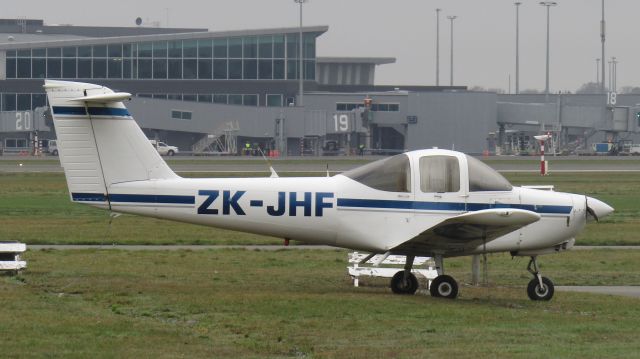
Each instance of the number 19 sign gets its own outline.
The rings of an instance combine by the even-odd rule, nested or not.
[[[334,114],[333,117],[334,131],[337,132],[347,132],[350,130],[350,126],[349,115],[347,114]]]

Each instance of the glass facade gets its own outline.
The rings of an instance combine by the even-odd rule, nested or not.
[[[24,49],[7,51],[6,68],[7,79],[28,79],[49,78],[80,79],[161,79],[241,80],[298,80],[299,48],[299,34],[286,34],[205,39],[161,41],[81,46]],[[316,69],[316,34],[304,34],[304,79],[314,80]]]
[[[142,93],[137,93],[136,97],[160,99],[193,102],[197,102],[221,104],[225,104],[249,106],[259,106],[259,94],[212,94],[208,93],[204,94],[201,93],[197,94],[184,94],[176,93],[166,94],[158,93],[154,94]],[[270,96],[280,96],[277,98],[281,99],[283,95],[266,95],[266,106],[276,106]],[[277,106],[281,106],[279,103]]]
[[[136,97],[170,100],[198,102],[221,104],[227,104],[249,106],[259,106],[259,94],[203,94],[159,93],[153,94],[137,93]],[[42,107],[47,106],[47,101],[46,94],[42,93],[0,93],[0,111],[26,111],[33,110],[38,107]],[[282,95],[277,95],[269,94],[264,97],[264,105],[269,107],[276,106],[282,106]]]
[[[374,112],[398,112],[400,108],[399,104],[395,103],[375,103],[371,105],[370,110]],[[363,108],[365,107],[364,103],[336,103],[336,111],[351,111],[357,108]]]
[[[43,107],[47,105],[46,95],[43,93],[2,93],[0,96],[0,111],[27,111],[32,110],[38,107]]]

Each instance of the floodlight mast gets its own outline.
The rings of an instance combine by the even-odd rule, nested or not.
[[[546,100],[548,100],[549,90],[549,54],[550,32],[550,7],[557,6],[557,3],[553,1],[541,1],[539,4],[546,7],[547,16],[546,14],[547,21],[546,44],[546,81],[545,90]]]
[[[516,71],[515,78],[516,76],[515,83],[515,93],[519,95],[519,8],[522,3],[518,1],[514,3],[514,4],[516,8],[516,56],[515,73]]]
[[[451,23],[450,28],[450,35],[451,39],[450,50],[450,86],[453,86],[454,62],[454,35],[453,30],[454,20],[458,17],[454,15],[452,16],[447,16]]]
[[[303,55],[303,4],[309,0],[294,0],[295,3],[299,4],[299,55],[299,67],[298,71],[299,77],[299,87],[298,106],[304,106],[304,78]]]
[[[604,0],[602,0],[602,10],[601,29],[600,33],[601,39],[602,54],[601,57],[602,61],[601,66],[601,74],[602,72],[601,81],[601,92],[604,93],[606,92],[605,83],[605,43],[606,35],[605,12],[605,5]]]
[[[440,8],[436,8],[436,62],[436,86],[440,86],[439,73],[440,75],[439,67],[440,55],[439,51],[440,47],[439,36],[440,22],[439,18],[441,10]]]

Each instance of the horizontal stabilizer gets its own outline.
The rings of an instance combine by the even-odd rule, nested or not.
[[[541,218],[540,214],[526,210],[507,208],[496,208],[469,212],[447,219],[428,229],[411,239],[399,245],[392,249],[392,253],[411,254],[431,253],[435,251],[445,252],[453,252],[475,247],[483,243],[489,242],[537,221]]]
[[[69,99],[68,101],[80,101],[96,103],[111,103],[125,101],[131,99],[132,95],[129,93],[121,92],[116,93],[108,93],[81,97]]]

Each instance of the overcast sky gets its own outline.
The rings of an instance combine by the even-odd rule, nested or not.
[[[435,85],[436,8],[441,8],[440,37],[440,84],[449,84],[450,23],[445,16],[458,15],[454,23],[454,84],[508,89],[510,74],[513,91],[515,80],[515,7],[510,0],[310,0],[304,6],[304,25],[328,25],[330,30],[318,39],[318,56],[368,56],[397,57],[397,64],[378,66],[376,83],[399,85]],[[204,27],[213,31],[298,26],[298,9],[293,0],[218,0],[206,1],[184,0],[139,0],[81,1],[77,0],[35,1],[23,0],[2,8],[2,18],[24,17],[44,19],[46,24],[63,24],[109,26],[132,26],[137,16],[149,21],[159,21],[164,26],[179,27]],[[551,8],[551,91],[575,91],[582,83],[596,80],[596,59],[601,56],[600,30],[601,0],[557,0],[558,6]],[[640,0],[606,0],[607,37],[606,57],[616,56],[618,60],[618,88],[629,85],[640,85]],[[520,13],[520,89],[545,89],[546,10],[537,1],[521,0]]]

